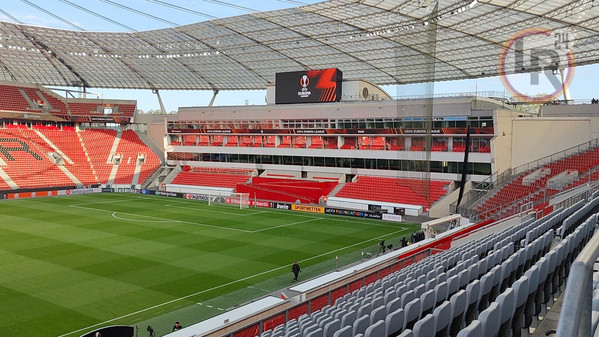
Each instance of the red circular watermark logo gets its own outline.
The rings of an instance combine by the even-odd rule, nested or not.
[[[570,47],[568,33],[556,33],[551,30],[537,27],[522,30],[511,36],[503,46],[498,61],[498,73],[503,85],[512,96],[519,101],[529,103],[544,103],[557,100],[568,88],[573,79],[575,66],[574,55]],[[532,96],[524,92],[521,87],[525,86],[522,81],[509,80],[509,74],[529,73],[530,79],[530,86],[540,86],[541,78],[552,87],[553,93]],[[558,77],[564,75],[562,81]]]

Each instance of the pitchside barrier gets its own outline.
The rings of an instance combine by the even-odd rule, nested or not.
[[[62,187],[64,188],[50,189],[26,189],[15,191],[4,191],[0,192],[0,200],[21,199],[35,198],[53,196],[58,196],[75,195],[86,194],[99,193],[103,192],[103,189],[98,187],[96,188],[82,188],[78,189],[73,187]]]
[[[234,337],[251,337],[259,335],[264,331],[270,330],[279,325],[298,318],[304,314],[310,314],[321,309],[327,305],[333,305],[336,300],[361,288],[367,286],[388,275],[432,255],[449,249],[455,238],[463,237],[482,228],[495,225],[490,220],[475,224],[465,224],[452,230],[439,234],[435,239],[427,239],[364,262],[344,270],[334,271],[314,279],[303,282],[289,289],[298,295],[289,298],[282,292],[280,298],[273,296],[265,296],[235,309],[168,335],[168,337],[215,337],[219,336]]]
[[[295,204],[249,199],[246,193],[232,193],[228,196],[219,195],[201,194],[161,191],[147,190],[134,190],[133,193],[141,194],[162,196],[187,199],[192,200],[204,201],[210,204],[219,204],[238,205],[242,208],[251,207],[270,208],[310,213],[325,214],[330,214],[363,218],[367,218],[398,222],[403,220],[400,215],[358,210],[353,210],[336,208],[301,204]]]

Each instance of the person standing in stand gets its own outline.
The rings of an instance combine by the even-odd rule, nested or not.
[[[292,271],[295,277],[294,277],[293,281],[297,281],[298,277],[298,275],[301,271],[300,267],[297,260],[296,260],[292,267]]]

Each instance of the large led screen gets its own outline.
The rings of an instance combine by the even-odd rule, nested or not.
[[[276,74],[275,93],[275,104],[304,103],[333,102],[337,102],[341,100],[342,77],[342,73],[339,69],[333,68],[328,69],[314,70],[279,73]]]

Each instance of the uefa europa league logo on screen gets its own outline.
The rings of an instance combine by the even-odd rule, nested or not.
[[[511,36],[503,46],[498,61],[498,73],[503,85],[512,96],[519,101],[527,103],[544,103],[557,100],[567,89],[571,83],[574,75],[574,56],[570,46],[568,33],[560,33],[547,29],[534,27],[522,30]],[[532,91],[539,92],[550,92],[549,94],[537,95],[527,94]],[[564,74],[563,81],[559,79]]]

